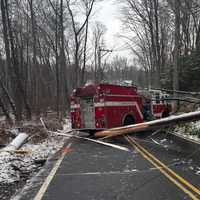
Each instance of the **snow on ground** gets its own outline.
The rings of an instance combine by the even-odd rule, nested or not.
[[[63,127],[63,131],[67,131],[71,130],[71,124],[70,119],[66,118],[64,121]]]
[[[198,122],[192,122],[183,126],[177,126],[174,131],[174,133],[181,136],[200,143],[200,121],[196,121]]]
[[[10,199],[4,196],[8,194],[3,194],[4,192],[3,188],[5,184],[5,188],[6,187],[10,184],[17,184],[22,180],[27,180],[32,176],[38,172],[40,168],[44,165],[45,161],[52,155],[56,153],[59,149],[61,149],[64,144],[66,140],[66,138],[61,136],[57,136],[52,132],[50,133],[49,133],[47,138],[41,142],[35,143],[31,142],[31,140],[24,145],[20,150],[24,150],[24,152],[18,153],[9,152],[4,152],[3,149],[0,149],[0,187],[1,185],[0,194],[0,199]],[[63,125],[63,131],[67,131],[71,129],[71,124],[69,119],[66,119]]]
[[[186,124],[185,124],[181,126],[177,126],[174,131],[174,133],[186,139],[188,139],[197,143],[200,144],[200,121],[195,121],[197,122],[193,122]],[[186,170],[190,170],[194,172],[196,175],[200,176],[200,166],[196,164],[191,165],[191,163],[187,163],[188,165],[188,167],[186,167]],[[198,149],[197,151],[192,153],[192,154],[199,153]]]

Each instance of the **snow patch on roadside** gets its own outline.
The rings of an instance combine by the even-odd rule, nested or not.
[[[67,117],[64,121],[63,126],[63,131],[67,131],[71,130],[71,120],[68,118]]]
[[[4,152],[0,152],[0,184],[10,184],[15,182],[19,182],[21,179],[25,179],[30,176],[34,174],[31,173],[37,172],[43,165],[49,156],[53,155],[56,152],[63,146],[66,140],[66,138],[61,136],[57,136],[52,133],[50,133],[44,142],[35,144],[32,144],[30,141],[23,146],[24,147],[19,150],[23,150],[28,152],[29,153],[21,154],[12,153]],[[70,130],[71,128],[70,120],[66,119],[63,125],[63,130],[66,131]]]
[[[196,121],[198,122],[192,122],[186,125],[182,126],[177,126],[174,131],[174,133],[181,136],[197,142],[200,142],[200,121]]]

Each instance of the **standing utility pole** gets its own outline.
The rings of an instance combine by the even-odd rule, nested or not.
[[[101,71],[101,58],[105,56],[107,53],[110,53],[114,50],[104,49],[99,46],[98,53],[98,66],[96,80],[94,81],[99,82],[100,80],[100,76],[99,78],[100,74],[99,75],[98,77],[98,73],[102,72]],[[106,52],[103,54],[101,54],[101,52]]]

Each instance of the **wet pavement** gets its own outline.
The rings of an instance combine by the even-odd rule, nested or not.
[[[171,181],[165,176],[153,165],[139,153],[123,138],[106,140],[108,142],[127,147],[131,150],[128,152],[105,146],[91,142],[79,139],[70,139],[69,143],[72,143],[69,153],[67,152],[61,164],[52,180],[48,186],[47,189],[42,195],[42,200],[67,200],[65,199],[74,200],[115,200],[173,200],[192,199],[188,195],[181,190]],[[163,135],[160,135],[137,137],[136,141],[166,165],[172,169],[178,174],[197,187],[200,188],[200,175],[197,174],[198,166],[199,162],[193,158],[195,154],[188,153],[183,147],[179,146]],[[33,193],[35,196],[40,187],[38,185],[38,190],[34,189]]]

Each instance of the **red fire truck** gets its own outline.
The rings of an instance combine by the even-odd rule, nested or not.
[[[152,103],[155,102],[150,100],[137,92],[137,87],[133,86],[124,86],[108,84],[88,84],[83,87],[75,89],[71,97],[71,114],[72,128],[78,130],[99,130],[133,124],[136,123],[141,123],[149,117],[153,118],[156,117],[161,117],[164,112],[169,111],[169,106],[163,101],[157,101],[155,105]]]

